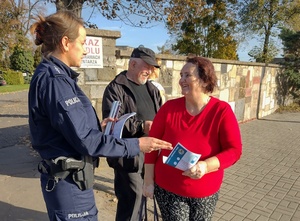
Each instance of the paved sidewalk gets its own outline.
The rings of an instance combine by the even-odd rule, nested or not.
[[[221,196],[216,209],[214,221],[218,220],[231,221],[254,221],[278,220],[283,221],[300,221],[300,177],[300,113],[287,113],[283,114],[274,114],[259,120],[255,120],[240,125],[243,141],[243,153],[242,157],[238,163],[225,171],[225,179],[220,194]]]
[[[220,195],[213,221],[264,221],[268,220],[293,221],[300,220],[300,131],[300,113],[286,113],[284,114],[273,114],[262,119],[240,124],[243,140],[243,154],[241,160],[234,166],[226,170],[224,182],[220,191]],[[36,167],[39,157],[29,146],[27,103],[27,91],[8,94],[0,94],[0,216],[0,221],[44,221],[48,220],[40,189],[38,174]],[[116,207],[113,192],[113,173],[102,158],[100,167],[96,172],[95,186],[94,187],[97,206],[99,210],[99,221],[113,221]]]

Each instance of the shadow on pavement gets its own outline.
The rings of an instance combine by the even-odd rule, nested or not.
[[[95,175],[94,191],[95,190],[102,191],[109,194],[114,195],[114,190],[113,186],[114,180],[106,177],[104,176]],[[101,171],[101,167],[100,165],[100,169]]]
[[[0,201],[0,213],[1,221],[19,221],[23,220],[30,221],[37,221],[48,220],[48,218],[47,213],[37,211],[20,207],[15,206],[11,204],[10,204]]]
[[[17,126],[5,128],[0,128],[0,175],[4,175],[16,177],[31,178],[35,178],[39,175],[37,169],[37,164],[40,160],[39,156],[30,146],[29,132],[28,125],[23,125],[21,126]]]
[[[5,175],[14,177],[31,178],[37,178],[40,176],[38,171],[37,166],[41,159],[39,155],[36,151],[31,148],[28,125],[21,125],[23,126],[18,126],[0,129],[0,141],[1,139],[0,148],[0,175]],[[114,194],[114,189],[110,186],[115,182],[111,179],[101,175],[102,169],[102,164],[98,169],[100,174],[95,175],[95,182],[94,189],[96,190],[103,191],[110,194]],[[105,160],[103,157],[101,160]]]
[[[257,120],[268,121],[278,122],[287,123],[300,123],[300,121],[292,121],[286,120],[272,119],[259,119]]]
[[[0,128],[0,141],[1,139],[0,145],[0,149],[7,148],[11,146],[20,145],[25,145],[29,147],[30,145],[29,129],[28,125],[22,125],[18,126],[15,126],[3,128]],[[1,125],[1,120],[0,123]]]
[[[28,118],[28,115],[20,114],[0,114],[0,119],[1,117],[6,118]]]

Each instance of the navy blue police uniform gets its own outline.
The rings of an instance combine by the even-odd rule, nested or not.
[[[99,157],[133,157],[140,152],[138,139],[117,139],[110,136],[104,136],[102,132],[96,113],[90,101],[77,84],[78,73],[54,57],[48,59],[44,59],[37,68],[31,82],[28,98],[29,116],[29,124],[31,136],[32,146],[40,155],[43,160],[39,165],[39,170],[41,173],[41,186],[50,221],[71,220],[97,220],[97,207],[96,209],[92,185],[93,179],[93,171],[90,175],[90,168],[92,164],[92,171]]]

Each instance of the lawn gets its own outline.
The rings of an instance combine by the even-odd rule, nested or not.
[[[22,85],[8,85],[0,86],[0,93],[14,92],[17,91],[28,90],[29,88],[29,84],[24,84]]]

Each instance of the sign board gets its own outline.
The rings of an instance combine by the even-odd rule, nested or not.
[[[84,44],[87,54],[82,60],[81,68],[103,68],[103,57],[102,42],[102,38],[100,37],[96,37],[88,36],[86,37],[85,46]]]

